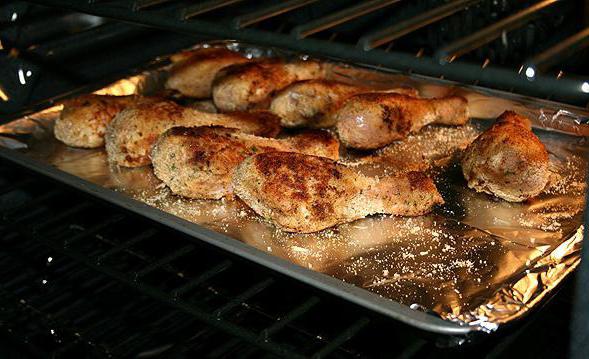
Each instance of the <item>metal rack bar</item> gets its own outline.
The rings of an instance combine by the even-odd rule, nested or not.
[[[21,187],[25,186],[34,182],[32,179],[26,179],[26,180],[19,182],[13,182],[8,185],[4,187],[0,188],[0,196],[4,194],[12,191],[20,187]]]
[[[200,330],[192,337],[198,340],[191,344],[187,342],[181,343],[171,348],[169,351],[164,353],[169,357],[180,357],[188,351],[193,350],[194,351],[209,343],[210,339],[214,337],[218,332],[215,328],[208,328],[205,330]]]
[[[335,337],[333,340],[329,341],[329,343],[315,353],[312,357],[317,359],[322,358],[326,356],[338,347],[355,335],[367,325],[370,321],[367,317],[362,317]]]
[[[171,2],[176,0],[135,0],[132,7],[133,10],[136,11],[142,10],[150,7],[167,3]]]
[[[261,331],[261,336],[266,339],[272,335],[278,332],[285,327],[290,323],[303,315],[313,308],[317,304],[321,301],[318,297],[313,296],[289,312],[283,317],[278,319],[275,323]]]
[[[273,6],[266,7],[254,12],[239,16],[234,19],[233,23],[236,28],[242,28],[285,13],[299,8],[320,0],[287,0],[279,3]]]
[[[437,52],[436,57],[440,62],[452,62],[457,58],[469,52],[486,44],[499,37],[503,33],[511,31],[527,23],[533,19],[540,16],[540,11],[556,4],[560,0],[544,0],[501,20],[466,37],[460,39],[443,47]]]
[[[214,266],[209,269],[188,282],[182,286],[172,291],[172,296],[177,298],[178,297],[208,280],[220,274],[232,266],[232,262],[228,260],[224,260],[224,261]]]
[[[30,273],[23,273],[13,278],[9,281],[8,282],[4,282],[0,288],[3,288],[8,289],[15,284],[16,284],[26,279],[30,276]]]
[[[74,305],[84,304],[89,300],[87,298],[81,297],[79,300],[68,306],[56,311],[52,316],[52,317],[56,319],[66,315],[72,311]],[[118,283],[111,281],[106,281],[106,283],[95,291],[95,295],[107,289],[114,287]],[[84,314],[89,316],[86,319],[90,317],[94,314],[94,316],[96,312],[85,312]]]
[[[22,215],[11,218],[10,224],[0,230],[0,233],[9,233],[19,226],[22,223],[29,219],[47,212],[47,209],[42,207],[37,207]]]
[[[257,283],[250,287],[246,290],[234,297],[225,305],[219,308],[213,312],[213,316],[218,318],[222,316],[245,301],[251,298],[265,289],[269,286],[274,283],[274,279],[268,278],[264,280]]]
[[[134,277],[136,280],[144,276],[165,265],[183,256],[188,254],[194,250],[195,246],[191,244],[189,244],[163,257],[144,268],[134,273]]]
[[[32,230],[33,232],[37,232],[46,227],[54,223],[59,221],[72,215],[80,212],[90,207],[90,203],[86,202],[82,202],[71,207],[53,216],[49,216],[49,217],[36,223]]]
[[[291,30],[291,34],[300,39],[350,21],[399,2],[401,0],[372,0],[370,1],[362,2],[358,4],[341,10],[320,18],[310,21],[305,24],[297,26]]]
[[[232,338],[232,339],[215,348],[210,352],[206,355],[212,358],[216,358],[229,357],[229,353],[236,347],[240,344],[241,340],[237,338]]]
[[[73,34],[69,36],[51,41],[47,41],[31,50],[32,53],[41,56],[45,56],[49,59],[54,61],[60,59],[62,59],[86,52],[90,46],[95,47],[108,43],[114,39],[119,39],[134,35],[145,34],[150,30],[133,27],[132,25],[117,22],[105,23],[105,24],[90,28],[84,31]]]
[[[93,235],[106,228],[121,221],[127,217],[121,214],[116,214],[85,230],[71,237],[64,239],[63,243],[64,247],[70,245],[80,240],[88,237]]]
[[[19,206],[13,207],[7,210],[3,211],[2,216],[5,217],[18,212],[31,206],[35,206],[52,198],[63,193],[59,190],[50,190],[45,193],[32,199],[29,201]]]
[[[525,62],[524,67],[531,67],[537,72],[543,72],[555,65],[563,61],[576,53],[589,47],[589,26],[583,30],[573,35],[544,51],[534,56]]]
[[[211,11],[215,10],[237,3],[244,1],[245,0],[210,0],[208,1],[204,1],[200,3],[187,7],[182,11],[181,15],[181,19],[186,20]]]
[[[467,7],[482,0],[456,0],[441,6],[420,14],[414,17],[378,31],[365,35],[358,40],[358,46],[367,51],[387,43],[442,19],[463,10]]]
[[[106,252],[100,255],[95,258],[95,262],[99,264],[109,257],[126,250],[137,244],[142,241],[150,238],[154,236],[157,232],[155,229],[151,228],[147,230],[116,246],[115,246]]]

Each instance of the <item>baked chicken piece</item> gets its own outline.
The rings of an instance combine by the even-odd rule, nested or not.
[[[198,98],[207,98],[211,97],[212,91],[212,83],[218,71],[227,66],[251,61],[241,54],[224,48],[202,48],[181,53],[171,58],[174,63],[169,72],[169,76],[164,87],[171,89],[176,90],[184,96]]]
[[[279,119],[273,114],[266,111],[260,111],[249,113],[233,113],[221,114],[204,112],[191,108],[180,106],[170,101],[162,101],[153,103],[138,104],[128,108],[119,113],[107,128],[105,139],[109,162],[118,165],[128,167],[136,167],[151,164],[149,156],[152,146],[160,135],[170,128],[177,126],[199,126],[218,125],[237,129],[241,131],[267,137],[275,137],[280,130]]]
[[[466,99],[457,96],[453,96],[434,99],[422,99],[394,93],[367,93],[353,96],[347,99],[335,114],[338,135],[345,146],[360,149],[375,149],[386,145],[394,141],[406,138],[408,134],[417,132],[423,127],[429,124],[462,125],[468,121],[468,109]]]
[[[314,61],[302,61],[286,62],[276,59],[266,59],[253,62],[226,67],[218,73],[213,85],[213,99],[216,106],[222,111],[243,111],[254,108],[263,109],[268,108],[273,94],[292,83],[297,81],[315,78],[321,78],[325,76],[325,71],[321,63]]]
[[[320,79],[313,79],[296,82],[286,87],[277,94],[272,101],[270,106],[270,110],[281,118],[281,125],[285,127],[300,127],[323,128],[330,127],[336,124],[333,115],[336,109],[349,97],[356,94],[376,91],[367,87],[328,80]],[[417,90],[410,88],[396,88],[385,92],[393,92],[405,94],[411,96],[417,96]]]
[[[132,95],[126,96],[121,96],[99,95],[89,94],[70,99],[63,102],[63,109],[59,118],[55,121],[54,134],[57,139],[69,146],[85,148],[95,148],[104,146],[104,136],[107,126],[118,113],[128,106],[140,102],[150,102],[156,99]]]
[[[215,126],[213,127],[175,127],[165,132],[158,140],[153,148],[151,157],[155,175],[161,180],[176,194],[190,198],[209,199],[219,199],[223,197],[232,195],[231,178],[236,168],[246,157],[259,153],[274,151],[291,151],[338,159],[339,153],[339,141],[327,132],[322,131],[310,132],[284,139],[265,138],[238,132],[234,129]]]
[[[493,125],[474,140],[465,151],[462,161],[462,171],[469,187],[479,192],[491,194],[510,202],[520,202],[538,195],[546,186],[550,178],[548,153],[544,145],[532,131],[530,120],[511,111],[505,111]]]
[[[365,176],[352,169],[327,158],[287,152],[269,152],[246,158],[236,169],[232,183],[235,194],[257,213],[284,230],[290,232],[309,233],[378,213],[408,216],[418,216],[428,213],[437,204],[442,204],[443,200],[432,180],[420,172],[410,172],[402,175],[378,178]]]

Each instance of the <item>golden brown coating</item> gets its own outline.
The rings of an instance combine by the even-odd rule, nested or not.
[[[347,99],[335,114],[337,129],[340,139],[346,146],[359,149],[376,149],[397,140],[405,139],[408,134],[416,132],[426,125],[433,123],[447,125],[464,125],[468,120],[468,109],[466,99],[456,96],[433,99],[422,99],[394,93],[368,93],[353,96]]]
[[[131,95],[129,96],[117,96],[88,94],[64,101],[62,111],[54,126],[54,134],[57,139],[69,146],[85,148],[95,148],[104,146],[104,136],[107,126],[118,113],[128,106],[139,101],[154,101],[156,99]]]
[[[241,54],[224,48],[201,48],[194,50],[181,53],[172,58],[174,64],[170,70],[165,86],[170,89],[176,90],[185,96],[197,98],[207,98],[211,97],[212,91],[212,83],[217,73],[223,68],[227,66],[251,61]]]
[[[279,92],[273,99],[270,106],[270,110],[281,118],[281,125],[285,127],[297,127],[326,128],[335,125],[335,119],[333,115],[345,100],[351,96],[361,93],[372,92],[376,90],[364,86],[348,84],[336,81],[320,79],[313,79],[296,82],[288,86]],[[394,88],[386,92],[393,92],[405,94],[411,96],[417,96],[417,90],[410,88]]]
[[[286,62],[276,59],[267,59],[258,61],[226,67],[218,73],[213,85],[213,99],[217,107],[222,111],[243,111],[255,108],[261,109],[268,108],[273,94],[292,83],[297,81],[315,78],[321,78],[325,76],[325,70],[319,62],[313,61],[302,61]]]
[[[323,131],[310,132],[284,139],[272,139],[238,132],[234,129],[214,126],[212,127],[173,127],[160,136],[153,148],[151,157],[155,175],[161,180],[176,194],[191,198],[208,199],[219,199],[223,197],[232,195],[231,178],[236,168],[246,157],[259,153],[274,151],[292,151],[338,159],[339,151],[339,141],[328,133]]]
[[[114,164],[127,167],[135,167],[147,165],[151,162],[149,156],[152,146],[160,135],[170,128],[177,126],[198,126],[219,125],[237,129],[241,131],[267,137],[275,137],[280,130],[279,120],[275,115],[265,111],[261,111],[249,113],[235,113],[219,114],[205,112],[190,108],[180,106],[170,101],[161,101],[156,103],[140,104],[128,108],[119,113],[107,128],[105,139],[109,161]]]
[[[511,111],[506,111],[497,119],[496,123],[484,132],[473,141],[466,150],[462,162],[462,170],[469,187],[481,192],[491,194],[510,202],[520,202],[538,195],[546,186],[550,177],[548,152],[543,144],[531,130],[530,120]]]
[[[287,152],[271,152],[248,157],[237,168],[232,181],[235,194],[257,213],[284,230],[290,232],[309,233],[378,213],[411,216],[418,216],[428,213],[435,205],[444,203],[432,180],[420,172],[410,172],[402,175],[378,178],[364,176],[353,169],[326,158]]]
[[[323,128],[333,126],[335,122],[331,115],[334,109],[338,107],[345,99],[355,94],[369,91],[368,88],[329,80],[317,79],[296,82],[288,86],[275,95],[271,103],[270,110],[281,118],[281,125],[285,127],[300,127]]]

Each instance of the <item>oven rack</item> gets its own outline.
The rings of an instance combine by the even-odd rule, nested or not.
[[[150,347],[150,337],[140,335],[142,330],[178,333],[166,339],[172,342],[190,340],[193,335],[216,336],[219,331],[230,335],[225,343],[213,349],[221,354],[233,352],[248,342],[262,351],[282,357],[323,357],[329,354],[343,358],[355,356],[344,348],[346,342],[359,334],[372,320],[356,309],[330,333],[322,333],[322,326],[309,317],[322,313],[326,319],[336,320],[328,308],[330,301],[313,292],[289,290],[289,299],[280,295],[285,286],[298,286],[277,278],[271,272],[247,265],[243,262],[195,244],[176,232],[160,228],[142,219],[40,179],[19,181],[22,175],[0,186],[1,199],[6,203],[14,197],[23,197],[21,204],[3,210],[0,228],[2,247],[0,254],[0,298],[3,323],[25,322],[45,312],[46,330],[57,344],[61,341],[71,343],[67,347],[59,348],[60,353],[105,342],[110,345],[97,348],[105,354],[124,356],[132,354],[133,349]],[[98,302],[108,294],[121,294],[107,313],[96,310],[104,304]],[[165,348],[166,354],[194,350],[187,344],[180,343],[178,347]],[[283,303],[264,303],[273,298],[280,298]],[[15,171],[3,162],[2,171]],[[170,246],[162,251],[163,240]],[[5,303],[13,303],[9,310]],[[125,336],[120,330],[130,332]]]
[[[575,29],[568,31],[563,39],[517,63],[504,66],[489,63],[488,57],[481,62],[463,61],[465,54],[475,53],[493,41],[504,41],[507,47],[507,35],[519,31],[525,32],[530,22],[560,13],[565,8],[567,14],[578,12],[573,1],[539,0],[521,2],[524,8],[516,8],[490,23],[472,29],[473,33],[467,33],[435,49],[427,56],[421,49],[416,53],[401,51],[390,45],[417,31],[450,18],[467,10],[494,11],[487,0],[460,0],[449,2],[420,2],[423,9],[417,11],[399,0],[375,0],[358,3],[345,1],[310,0],[266,1],[254,2],[239,0],[211,0],[195,2],[172,0],[31,0],[31,2],[139,24],[196,36],[205,36],[215,40],[231,39],[270,47],[274,46],[310,55],[342,60],[379,68],[412,73],[454,81],[467,85],[487,87],[584,106],[589,101],[589,84],[584,77],[559,71],[555,74],[546,70],[563,63],[589,46],[589,31]],[[378,24],[350,39],[338,40],[338,26],[370,21],[372,15],[383,12],[389,14],[399,13],[407,16],[403,21],[380,29]],[[305,12],[309,7],[326,9],[317,16]],[[455,21],[448,25],[460,28]],[[470,23],[477,20],[466,17]],[[297,26],[288,26],[293,21]],[[327,33],[331,36],[320,36]]]

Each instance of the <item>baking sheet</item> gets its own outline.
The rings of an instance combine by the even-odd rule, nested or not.
[[[154,177],[150,167],[132,169],[109,167],[103,149],[87,150],[69,148],[53,138],[52,125],[61,108],[56,107],[0,127],[0,145],[15,149],[36,160],[99,185],[125,194],[162,210],[221,233],[307,268],[321,272],[407,305],[416,310],[429,312],[442,318],[471,326],[475,330],[490,331],[523,315],[541,300],[579,263],[584,202],[587,142],[587,114],[580,110],[522,98],[503,98],[422,78],[377,72],[341,64],[330,64],[330,76],[339,80],[367,84],[380,88],[408,85],[419,89],[423,96],[460,94],[468,98],[472,124],[459,128],[431,126],[405,140],[374,153],[343,153],[343,159],[365,173],[376,175],[414,169],[427,170],[433,175],[446,203],[429,215],[415,218],[373,216],[312,234],[291,234],[283,232],[264,222],[239,201],[208,201],[188,200],[174,195]],[[458,151],[490,124],[489,120],[507,109],[513,109],[532,118],[538,135],[549,151],[554,176],[545,194],[523,204],[508,203],[467,189],[457,164]],[[125,79],[99,92],[113,94],[152,93],[160,90],[166,70],[158,70]],[[272,51],[242,46],[241,50],[253,56],[268,55]],[[209,107],[205,101],[193,105]]]

